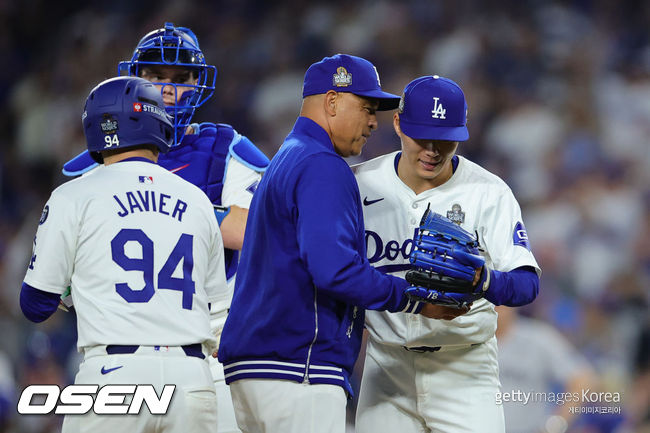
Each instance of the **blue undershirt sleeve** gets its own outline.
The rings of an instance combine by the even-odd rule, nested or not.
[[[494,270],[490,270],[491,274],[491,279],[489,288],[485,295],[486,299],[496,305],[504,305],[512,307],[521,306],[531,303],[536,297],[539,291],[539,277],[534,268],[527,266],[523,266],[507,272],[503,272]]]
[[[23,282],[20,295],[20,303],[21,309],[26,318],[32,322],[39,323],[47,319],[57,310],[61,295],[59,294],[42,291]]]

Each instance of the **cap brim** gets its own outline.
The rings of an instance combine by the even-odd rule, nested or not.
[[[392,110],[398,108],[401,97],[390,93],[379,90],[370,90],[368,91],[356,91],[352,93],[357,94],[355,95],[371,98],[377,99],[379,103],[377,110],[382,111]]]
[[[446,140],[447,141],[466,141],[469,137],[469,133],[466,126],[450,127],[446,127],[430,125],[425,125],[407,122],[401,119],[400,120],[400,128],[404,134],[414,139]]]

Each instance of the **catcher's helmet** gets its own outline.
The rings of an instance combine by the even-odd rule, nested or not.
[[[163,153],[169,150],[173,142],[173,127],[170,121],[170,117],[165,111],[161,93],[151,82],[141,78],[124,76],[109,79],[99,84],[92,90],[87,98],[82,118],[83,127],[89,152],[95,161],[102,163],[101,151],[125,148],[144,145],[154,145]]]
[[[124,75],[141,76],[141,68],[151,65],[179,66],[193,71],[198,79],[197,84],[183,84],[179,86],[193,88],[180,95],[176,90],[177,100],[175,105],[166,107],[167,112],[172,115],[174,127],[176,131],[174,144],[180,143],[196,109],[211,97],[214,93],[217,70],[215,66],[207,65],[197,39],[193,32],[189,29],[184,27],[176,27],[171,23],[165,23],[164,28],[154,30],[143,37],[138,44],[130,61],[120,62],[118,66],[118,75]],[[177,89],[177,85],[173,83],[165,83],[165,86],[170,85]]]

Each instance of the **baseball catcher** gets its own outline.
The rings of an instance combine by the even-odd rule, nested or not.
[[[485,264],[485,260],[481,255],[477,238],[447,218],[427,208],[421,220],[418,232],[414,240],[414,248],[410,256],[410,261],[415,267],[406,273],[406,280],[413,286],[406,290],[407,295],[413,300],[459,308],[467,308],[476,300],[482,297],[489,287],[490,273]]]

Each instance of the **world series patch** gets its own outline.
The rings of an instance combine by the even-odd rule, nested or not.
[[[100,121],[100,126],[103,133],[107,135],[115,134],[119,128],[117,119],[109,114],[104,114],[101,123]]]
[[[340,87],[346,87],[352,85],[352,74],[347,71],[343,66],[337,67],[337,73],[333,75],[333,86]]]
[[[452,205],[452,209],[448,211],[447,211],[446,215],[448,219],[457,224],[460,226],[464,222],[465,218],[465,212],[463,212],[461,207],[460,204],[456,203]]]

